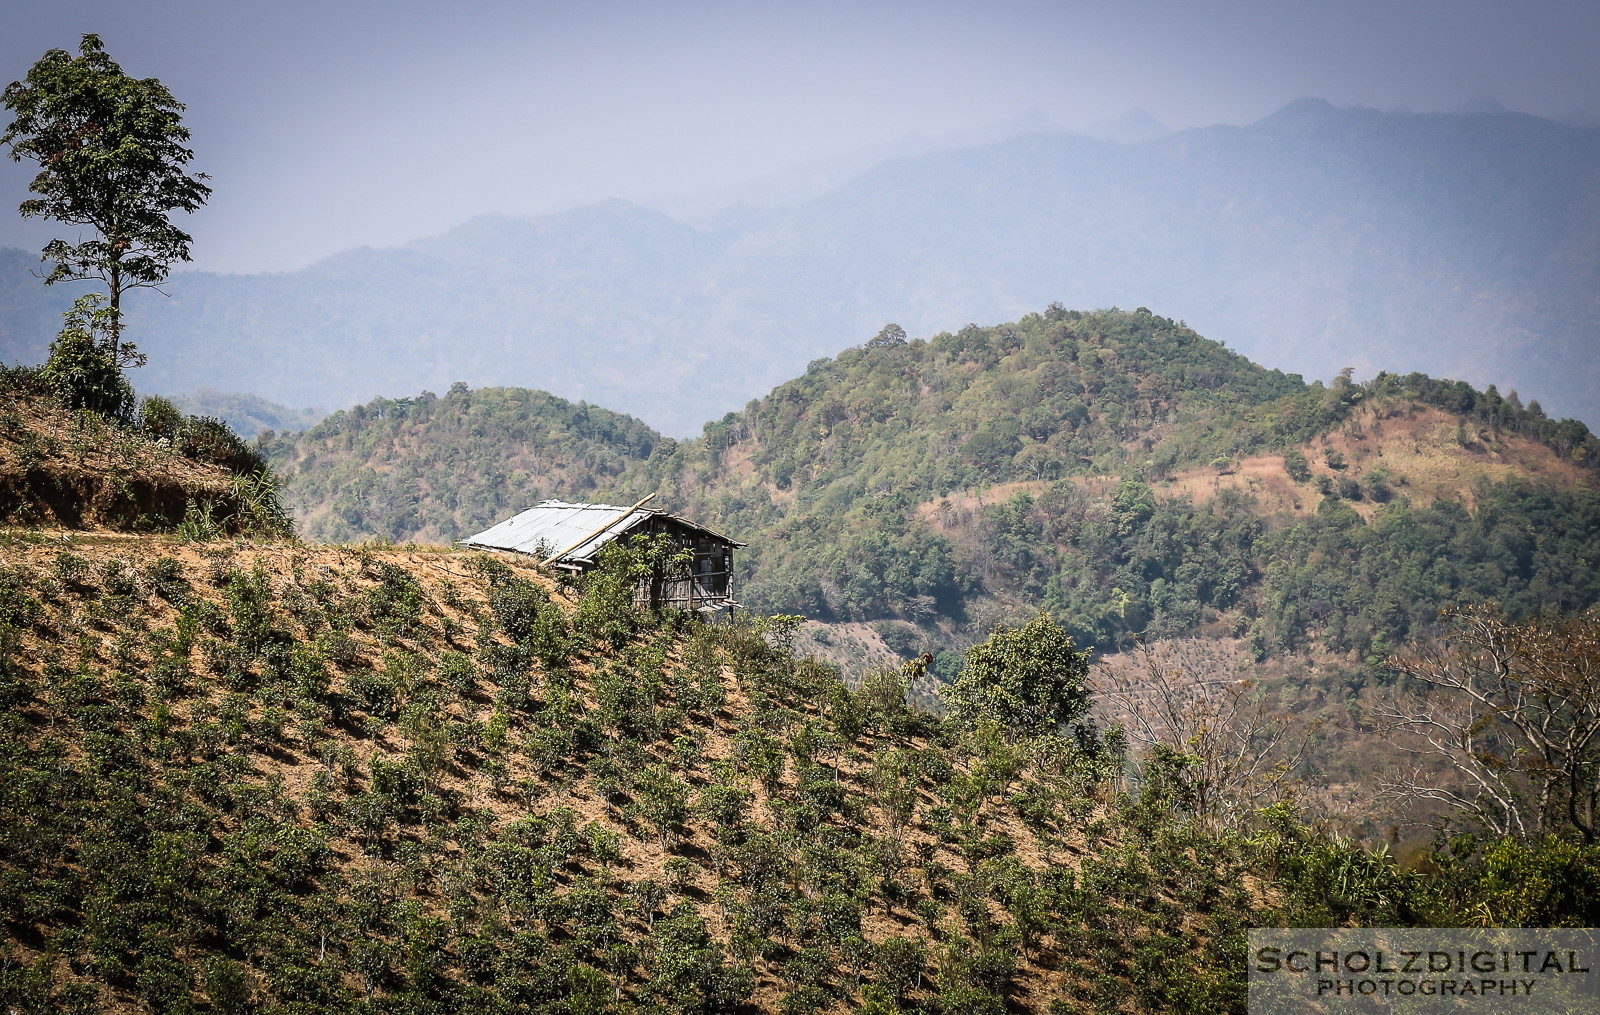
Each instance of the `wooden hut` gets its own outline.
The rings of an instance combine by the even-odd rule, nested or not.
[[[641,534],[665,534],[692,554],[688,575],[658,575],[641,584],[635,599],[641,606],[677,608],[715,614],[738,606],[733,597],[733,551],[746,545],[708,527],[663,510],[645,506],[651,497],[631,507],[602,504],[579,504],[548,500],[461,541],[472,548],[520,553],[536,557],[555,568],[582,574],[597,565],[601,548],[617,540],[627,540]]]

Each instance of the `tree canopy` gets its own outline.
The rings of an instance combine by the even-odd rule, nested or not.
[[[945,693],[945,700],[954,721],[965,726],[991,720],[1016,735],[1033,735],[1057,731],[1078,721],[1088,708],[1088,654],[1077,650],[1072,638],[1049,614],[1042,614],[1022,628],[999,628],[985,641],[969,649],[963,674]]]
[[[45,282],[98,279],[107,286],[112,314],[110,345],[115,356],[121,338],[121,294],[131,288],[159,286],[175,261],[188,261],[191,236],[170,221],[172,211],[195,212],[211,194],[204,174],[191,175],[185,170],[193,155],[181,117],[184,106],[155,78],[136,79],[126,74],[94,34],[84,34],[77,58],[60,49],[49,50],[30,70],[25,80],[11,83],[2,94],[5,107],[15,115],[0,141],[9,145],[12,161],[32,160],[41,170],[28,187],[35,196],[18,207],[24,218],[41,217],[96,230],[99,235],[74,242],[56,238],[44,247],[42,259],[55,263]]]

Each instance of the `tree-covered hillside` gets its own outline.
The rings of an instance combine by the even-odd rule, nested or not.
[[[1059,310],[990,329],[973,326],[920,342],[889,333],[860,348],[812,364],[806,374],[706,428],[702,439],[647,467],[645,477],[737,531],[766,533],[749,554],[752,600],[809,613],[845,617],[958,615],[965,598],[980,587],[981,572],[961,565],[953,546],[917,515],[917,507],[953,492],[989,484],[1121,472],[1147,449],[1164,465],[1256,449],[1286,427],[1305,438],[1317,432],[1337,407],[1293,377],[1261,369],[1191,330],[1145,311],[1088,315]],[[1233,424],[1287,398],[1280,413],[1247,430]]]
[[[639,421],[598,407],[571,403],[543,392],[514,388],[469,389],[457,384],[442,398],[426,392],[415,398],[377,400],[336,414],[302,434],[268,440],[266,447],[282,476],[306,538],[335,541],[365,538],[448,541],[470,534],[546,498],[585,499],[649,457],[662,438]]]
[[[1511,622],[1494,607],[1457,611],[1444,641],[1391,662],[1400,679],[1357,695],[1337,668],[1212,665],[1197,642],[1159,646],[1104,679],[1092,678],[1085,601],[1065,599],[1072,567],[1122,583],[1108,638],[1205,622],[1177,608],[1253,602],[1265,649],[1296,646],[1288,633],[1352,640],[1399,603],[1368,609],[1355,590],[1399,576],[1419,603],[1468,571],[1517,614],[1593,599],[1592,439],[1512,400],[1418,377],[1325,389],[1261,370],[1149,312],[1075,315],[1057,308],[1014,325],[908,343],[895,328],[681,445],[625,417],[516,388],[379,401],[264,449],[121,384],[88,386],[62,362],[0,373],[0,484],[9,499],[0,540],[0,1008],[23,1015],[433,1015],[699,1015],[923,1012],[927,1015],[1241,1013],[1248,1007],[1243,946],[1249,927],[1592,926],[1600,914],[1599,786],[1600,619],[1592,613]],[[869,670],[857,681],[796,649],[800,617],[744,615],[725,623],[635,605],[640,580],[686,564],[669,540],[612,544],[587,575],[556,574],[525,557],[381,543],[330,546],[292,537],[278,511],[263,449],[293,463],[296,488],[320,493],[323,524],[458,527],[518,496],[663,488],[706,513],[763,527],[753,574],[820,571],[821,610],[905,616],[971,640],[956,675],[928,656]],[[1404,515],[1406,491],[1450,491],[1468,465],[1481,477],[1469,511],[1445,502]],[[918,579],[935,551],[962,580],[898,601],[896,567]],[[1432,759],[1396,775],[1343,748],[1360,738]],[[1054,606],[1022,623],[998,623],[1007,599]],[[1350,725],[1330,741],[1315,703],[1345,705]],[[1299,491],[1323,496],[1313,511],[1265,507]],[[999,485],[1009,496],[973,513],[960,505]],[[1341,819],[1391,851],[1332,835]],[[833,581],[879,597],[832,603]],[[1440,820],[1431,834],[1415,827],[1419,800]],[[1443,427],[1456,457],[1429,454]],[[914,707],[934,682],[941,710]]]
[[[1600,496],[1594,492],[1595,440],[1580,422],[1548,420],[1536,403],[1418,375],[1322,385],[1261,368],[1180,324],[1143,310],[1085,314],[1056,307],[1013,323],[908,341],[893,328],[710,424],[696,441],[658,439],[639,423],[572,406],[559,410],[611,421],[609,430],[544,429],[530,420],[565,403],[534,393],[490,389],[335,417],[301,439],[272,445],[309,533],[323,537],[456,538],[549,494],[629,501],[646,491],[753,544],[738,556],[743,600],[753,608],[837,620],[894,621],[885,631],[906,652],[964,643],[995,622],[1046,606],[1085,644],[1110,650],[1136,635],[1171,636],[1210,627],[1247,638],[1259,653],[1284,653],[1313,641],[1358,658],[1383,656],[1450,601],[1502,598],[1519,614],[1600,602],[1592,561],[1600,558]],[[561,484],[537,470],[561,460]],[[559,436],[559,453],[539,450]]]
[[[1417,375],[1325,386],[1261,369],[1183,326],[1144,311],[1083,314],[1058,309],[1011,324],[904,343],[890,335],[822,363],[761,401],[706,427],[704,437],[644,466],[644,479],[728,530],[754,536],[745,595],[759,607],[848,619],[980,621],[1046,605],[1085,643],[1111,649],[1137,634],[1174,636],[1221,618],[1264,651],[1291,648],[1317,636],[1336,651],[1381,655],[1448,601],[1504,597],[1521,611],[1600,602],[1600,585],[1584,561],[1600,559],[1600,495],[1593,490],[1595,441],[1580,422],[1547,420],[1536,406]],[[1409,475],[1388,476],[1381,458],[1354,457],[1334,470],[1320,444],[1346,432],[1361,438],[1442,408],[1456,421],[1458,455],[1512,461],[1512,442],[1553,472],[1508,467],[1437,502],[1408,495]],[[1186,474],[1232,474],[1237,463],[1269,453],[1296,466],[1300,512],[1275,513],[1248,484],[1204,501],[1179,491]]]

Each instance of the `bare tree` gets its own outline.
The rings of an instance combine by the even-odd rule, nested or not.
[[[1222,826],[1237,824],[1265,802],[1287,798],[1293,785],[1292,775],[1305,756],[1318,723],[1301,724],[1288,714],[1273,712],[1253,681],[1237,675],[1220,649],[1193,639],[1152,646],[1141,643],[1137,675],[1122,678],[1106,666],[1099,682],[1102,702],[1124,725],[1128,741],[1149,757],[1163,751],[1183,760],[1185,788],[1195,815],[1203,822]]]
[[[1586,843],[1595,843],[1597,799],[1600,795],[1600,616],[1593,612],[1550,620],[1509,621],[1493,605],[1446,610],[1453,631],[1444,641],[1394,659],[1393,665],[1421,686],[1378,707],[1378,727],[1412,757],[1411,766],[1382,780],[1382,790],[1391,797],[1440,801],[1495,834],[1525,836],[1575,829]]]

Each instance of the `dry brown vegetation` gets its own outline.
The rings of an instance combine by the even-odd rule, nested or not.
[[[1458,416],[1430,407],[1393,402],[1363,406],[1334,431],[1294,449],[1304,454],[1313,480],[1297,483],[1288,473],[1281,453],[1248,456],[1225,465],[1186,468],[1152,485],[1163,499],[1188,498],[1203,505],[1224,489],[1251,495],[1261,513],[1314,514],[1322,497],[1315,480],[1363,479],[1380,468],[1394,492],[1421,508],[1440,500],[1454,500],[1471,509],[1480,484],[1517,480],[1552,483],[1569,488],[1590,488],[1596,474],[1536,441],[1512,433],[1495,433],[1475,425],[1468,430]],[[1367,499],[1351,502],[1352,508],[1369,520],[1382,505]],[[1338,469],[1329,464],[1329,451],[1343,463]]]
[[[0,406],[0,522],[80,528],[170,528],[183,521],[189,501],[228,502],[233,496],[233,478],[227,469],[186,458],[168,443],[153,441],[135,430],[109,424],[90,411],[70,412],[45,399],[27,399]]]

